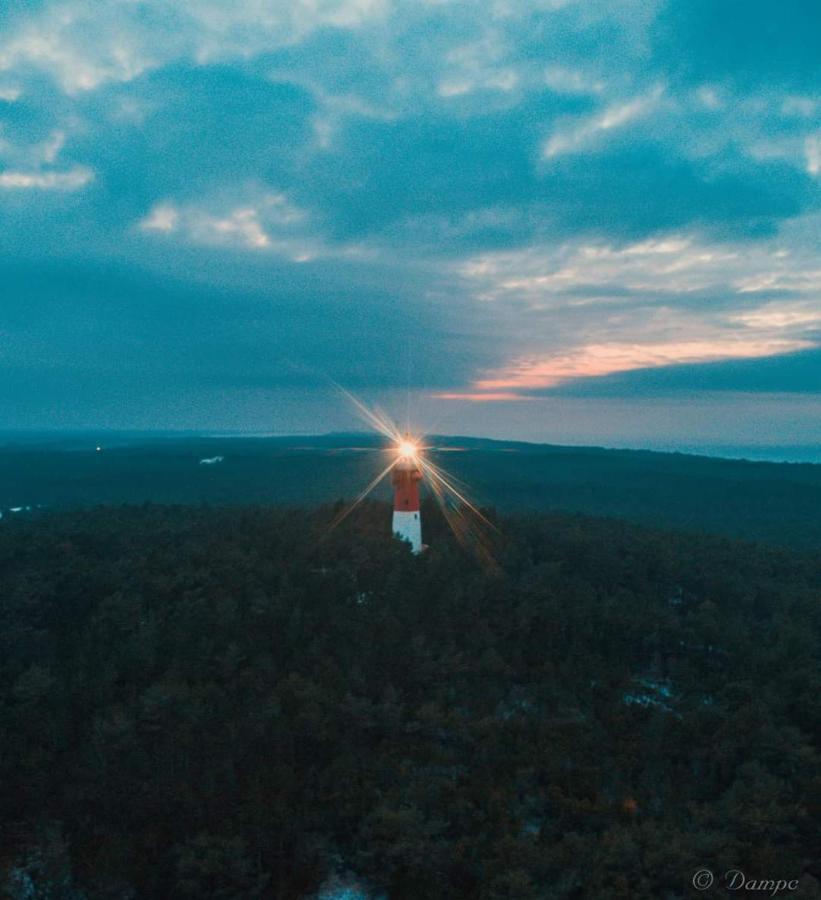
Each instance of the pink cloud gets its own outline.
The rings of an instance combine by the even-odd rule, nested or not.
[[[680,364],[767,357],[811,348],[816,344],[806,340],[772,339],[703,340],[641,344],[620,343],[587,345],[549,357],[523,357],[484,378],[475,380],[472,391],[435,395],[441,399],[484,401],[520,400],[529,391],[553,387],[572,379],[598,377],[622,372]]]
[[[503,391],[489,392],[481,391],[473,392],[470,391],[466,392],[450,392],[436,393],[432,395],[435,399],[454,400],[459,400],[475,402],[516,401],[528,400],[532,398],[510,391]]]

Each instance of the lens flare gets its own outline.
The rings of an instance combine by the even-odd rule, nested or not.
[[[384,412],[376,407],[370,407],[344,387],[334,383],[339,392],[351,403],[362,421],[390,442],[391,455],[390,462],[373,479],[351,504],[341,511],[330,525],[331,530],[347,517],[398,465],[411,463],[417,468],[458,542],[475,556],[484,567],[494,570],[499,569],[491,549],[490,532],[496,528],[469,498],[467,488],[452,475],[431,460],[427,451],[445,450],[425,444],[422,438],[409,436]]]
[[[409,460],[416,460],[418,456],[419,450],[418,444],[414,441],[409,439],[405,439],[399,443],[396,449],[399,456],[401,458]]]

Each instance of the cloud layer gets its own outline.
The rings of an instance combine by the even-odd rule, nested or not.
[[[114,396],[129,397],[135,423],[176,424],[167,397],[183,390],[205,426],[223,424],[211,401],[222,392],[241,397],[249,428],[298,390],[321,395],[324,374],[379,392],[404,385],[467,424],[478,400],[495,410],[520,399],[535,410],[544,398],[629,397],[631,403],[686,394],[717,404],[730,391],[761,397],[818,391],[816,350],[821,344],[821,93],[812,37],[821,33],[819,5],[803,0],[772,4],[675,0],[428,2],[377,0],[260,0],[229,6],[221,2],[56,0],[7,6],[0,15],[0,227],[8,299],[0,310],[0,352],[10,424],[49,424],[52,407],[81,392],[75,425],[109,418]]]

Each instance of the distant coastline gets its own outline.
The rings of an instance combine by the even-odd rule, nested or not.
[[[328,439],[359,437],[373,442],[373,434],[353,432],[311,433],[301,432],[248,432],[181,430],[127,430],[79,428],[50,430],[38,429],[0,429],[0,448],[18,445],[45,445],[53,449],[88,449],[102,441],[110,447],[121,447],[179,440],[261,440]],[[610,442],[606,445],[593,445],[593,449],[672,453],[735,460],[745,460],[757,462],[821,464],[821,443],[805,444],[766,445],[734,444],[730,445],[698,444],[677,445],[669,443],[645,444],[639,442],[628,444]],[[526,444],[535,447],[559,447],[577,450],[591,449],[591,444],[576,444],[563,441],[506,440],[475,435],[437,435],[444,440],[460,441],[464,439],[492,444]]]

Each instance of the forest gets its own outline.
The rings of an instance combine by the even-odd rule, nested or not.
[[[820,897],[821,555],[568,513],[500,515],[492,511],[492,564],[457,543],[433,505],[423,507],[428,551],[417,557],[389,534],[390,506],[372,500],[331,531],[339,507],[113,506],[5,518],[0,530],[0,883],[9,900],[128,900],[132,898],[331,898],[334,886],[352,878],[362,887],[343,896],[400,899],[691,898],[694,871],[739,869],[753,877],[800,879],[800,897]]]

